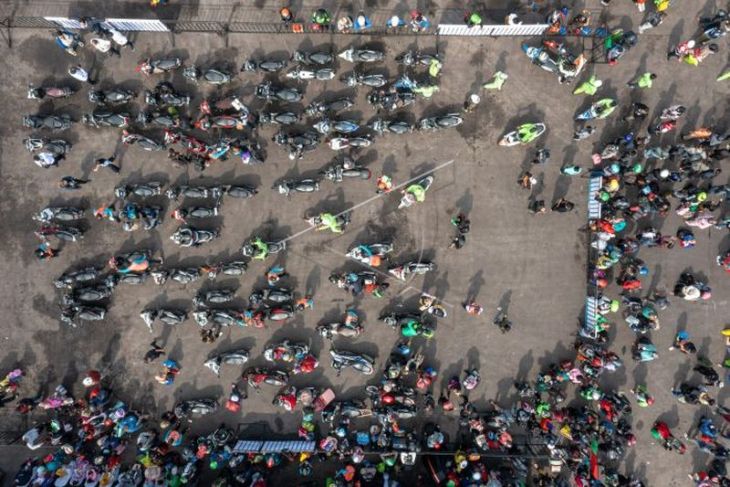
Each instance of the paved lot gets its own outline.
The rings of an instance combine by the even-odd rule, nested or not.
[[[0,256],[5,278],[0,285],[0,306],[5,316],[0,334],[6,343],[2,371],[18,362],[28,369],[27,391],[61,382],[78,385],[80,374],[92,366],[113,374],[117,392],[150,413],[167,410],[180,398],[225,394],[240,372],[229,367],[218,380],[201,363],[214,352],[241,346],[251,347],[253,364],[264,365],[260,353],[269,342],[285,338],[307,340],[324,360],[330,347],[313,332],[317,322],[338,317],[354,303],[365,317],[366,334],[353,343],[335,341],[336,346],[370,353],[381,367],[397,337],[376,320],[383,308],[412,305],[421,290],[436,294],[449,305],[449,318],[440,322],[435,339],[423,344],[428,361],[439,368],[443,382],[466,366],[480,366],[484,380],[474,397],[480,406],[495,397],[506,405],[514,377],[532,377],[539,368],[570,355],[585,293],[586,235],[579,230],[586,222],[586,179],[558,177],[561,162],[590,163],[591,142],[576,146],[571,140],[573,115],[587,103],[525,60],[517,39],[488,40],[403,38],[385,40],[333,37],[338,50],[353,42],[386,47],[389,60],[406,48],[437,49],[446,56],[440,92],[429,102],[419,101],[412,113],[417,118],[460,106],[465,97],[499,68],[510,76],[503,92],[484,95],[481,105],[457,131],[379,138],[372,148],[358,153],[375,175],[387,170],[397,183],[453,160],[435,173],[436,181],[423,205],[398,212],[396,195],[377,199],[355,210],[349,231],[339,237],[309,232],[292,240],[282,261],[291,275],[289,286],[315,294],[315,310],[268,329],[231,329],[213,346],[201,343],[193,320],[173,329],[158,329],[169,355],[184,366],[174,386],[165,388],[153,380],[159,368],[141,362],[151,336],[137,314],[146,306],[166,304],[191,307],[190,298],[209,282],[118,288],[107,321],[72,329],[59,325],[56,293],[49,281],[70,266],[103,262],[113,253],[145,247],[159,252],[169,265],[193,265],[236,258],[242,241],[257,231],[279,239],[306,229],[303,213],[316,208],[338,211],[374,196],[374,182],[323,183],[321,192],[287,199],[269,189],[281,177],[314,174],[333,159],[334,153],[324,146],[293,164],[281,149],[269,143],[267,164],[253,169],[231,160],[210,168],[203,174],[174,168],[163,155],[120,146],[117,130],[91,130],[78,125],[65,135],[75,146],[60,168],[43,171],[32,164],[20,141],[29,133],[19,127],[22,113],[69,112],[77,119],[91,108],[83,93],[66,101],[39,105],[25,98],[25,85],[64,79],[63,73],[76,60],[59,51],[44,31],[14,31],[14,49],[1,51],[0,64],[8,88],[0,94],[9,121],[1,126],[0,214],[7,235]],[[61,257],[43,265],[35,261],[32,212],[50,204],[81,203],[92,209],[113,199],[112,188],[121,181],[138,182],[154,179],[180,183],[240,182],[259,186],[260,194],[250,201],[225,200],[219,222],[223,237],[202,249],[179,249],[167,238],[178,225],[168,217],[158,231],[127,233],[112,224],[93,221],[83,242],[65,246]],[[667,45],[694,32],[694,16],[669,19],[615,67],[594,66],[608,96],[617,96],[622,103],[641,99],[653,108],[675,102],[690,107],[686,125],[727,123],[727,87],[713,82],[725,63],[726,50],[695,69],[663,60]],[[645,377],[657,401],[652,409],[637,411],[635,422],[640,445],[627,457],[626,469],[644,473],[652,485],[684,485],[684,475],[708,459],[693,455],[678,458],[664,452],[647,433],[652,421],[661,414],[682,431],[688,429],[698,410],[674,402],[668,390],[692,369],[684,357],[666,352],[647,367],[634,368],[628,352],[633,335],[619,323],[614,344],[629,366],[607,381],[627,389]],[[125,51],[121,59],[103,59],[85,51],[78,60],[93,68],[103,88],[117,83],[141,92],[159,79],[143,79],[133,71],[139,58],[170,53],[202,66],[228,62],[236,69],[246,58],[323,46],[331,40],[324,37],[179,35],[139,34],[136,52]],[[663,327],[653,338],[660,350],[667,350],[677,326],[686,325],[703,351],[719,362],[723,349],[717,334],[729,312],[727,279],[713,263],[724,234],[700,233],[695,250],[641,251],[650,264],[652,285],[669,290],[683,268],[690,267],[707,275],[715,297],[710,303],[676,303],[661,316]],[[385,299],[355,301],[326,281],[331,270],[356,267],[342,256],[354,242],[393,238],[398,261],[421,255],[439,264],[437,272],[404,285],[393,284]],[[521,122],[544,120],[550,129],[541,142],[550,148],[554,158],[541,174],[540,197],[549,202],[563,195],[577,203],[577,212],[534,217],[526,211],[527,196],[514,182],[532,154],[522,148],[506,149],[495,146],[503,132]],[[219,412],[208,424],[268,421],[276,432],[294,432],[301,415],[283,414],[270,405],[274,389],[246,401],[242,415]],[[348,371],[336,378],[325,359],[316,374],[294,377],[293,385],[331,386],[339,397],[357,397],[368,379]],[[468,245],[460,251],[448,250],[450,215],[466,210],[473,220]],[[243,279],[218,281],[239,288],[239,305],[254,287],[264,286],[264,266],[253,262]],[[54,181],[66,174],[91,175],[93,182],[77,195],[61,194]],[[651,92],[630,93],[624,83],[635,74],[649,69],[660,74]],[[305,102],[325,95],[355,94],[337,81],[307,85]],[[95,158],[117,151],[122,174],[90,173]],[[252,94],[259,77],[241,74],[231,88],[256,108]],[[499,303],[508,307],[514,331],[504,336],[490,322]],[[480,319],[468,317],[459,307],[467,295],[474,295],[488,309]],[[175,74],[172,80],[178,89],[197,93],[194,105],[214,88],[197,89]],[[359,89],[354,116],[367,120],[374,115]],[[624,129],[617,118],[599,125],[606,141]],[[615,18],[614,23],[637,23],[637,13]],[[678,221],[668,217],[661,230],[673,233]],[[266,146],[274,131],[267,127],[259,135]],[[391,60],[384,68],[393,76],[398,70]],[[351,68],[341,64],[338,74]]]

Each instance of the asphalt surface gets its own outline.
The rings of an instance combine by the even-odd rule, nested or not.
[[[590,164],[590,153],[625,130],[618,116],[596,123],[602,134],[576,145],[571,139],[574,115],[590,103],[529,63],[520,50],[520,39],[392,38],[313,37],[180,34],[138,34],[135,51],[107,59],[86,49],[77,59],[59,51],[46,31],[13,31],[14,49],[3,49],[0,61],[6,87],[0,94],[8,121],[0,127],[0,212],[6,237],[0,253],[4,278],[0,284],[0,308],[5,316],[0,334],[6,344],[0,370],[19,364],[29,372],[22,389],[29,394],[63,383],[78,392],[84,370],[95,367],[112,376],[115,390],[135,407],[155,415],[172,407],[177,400],[214,395],[223,398],[242,371],[224,368],[220,380],[201,365],[209,355],[241,346],[251,348],[252,365],[265,365],[261,353],[268,343],[285,339],[308,341],[323,363],[312,375],[294,377],[292,385],[332,387],[338,398],[361,397],[363,387],[377,380],[347,371],[337,378],[326,359],[331,345],[316,335],[315,324],[340,318],[350,305],[363,314],[366,333],[355,341],[334,340],[334,347],[369,353],[381,368],[398,337],[376,319],[384,309],[411,310],[421,290],[439,296],[448,307],[449,317],[439,321],[434,340],[417,342],[443,383],[466,367],[479,367],[484,381],[470,398],[481,408],[492,398],[506,406],[513,397],[510,387],[515,378],[532,378],[539,369],[571,355],[585,293],[587,179],[559,176],[561,163]],[[332,42],[338,50],[352,44],[385,47],[389,61],[371,69],[396,76],[395,55],[410,47],[441,52],[445,59],[440,92],[430,100],[420,100],[406,115],[414,119],[455,109],[499,68],[510,76],[502,92],[482,92],[482,102],[458,130],[378,138],[373,146],[356,154],[376,175],[386,171],[399,183],[440,166],[424,204],[397,211],[398,195],[376,198],[358,207],[344,236],[308,231],[289,241],[287,254],[264,263],[252,262],[244,278],[159,287],[152,283],[117,288],[106,321],[71,329],[58,323],[58,296],[50,281],[67,269],[105,261],[113,254],[141,248],[154,250],[172,267],[238,259],[241,243],[255,233],[279,240],[306,229],[305,212],[340,211],[375,197],[374,181],[323,182],[321,192],[287,199],[269,188],[282,177],[314,175],[336,156],[324,145],[295,164],[270,140],[276,128],[263,128],[258,135],[268,155],[265,165],[250,168],[235,160],[215,164],[203,173],[173,167],[164,155],[121,145],[118,129],[92,130],[79,124],[59,136],[73,142],[73,150],[59,168],[37,169],[21,142],[30,133],[19,125],[22,114],[68,112],[77,120],[92,109],[83,88],[64,74],[77,61],[90,68],[103,88],[119,85],[140,92],[165,77],[143,78],[133,71],[138,60],[150,56],[178,56],[201,67],[229,65],[237,69],[248,57],[283,56],[297,49],[325,48]],[[618,323],[613,344],[628,366],[606,381],[626,391],[644,380],[657,401],[653,407],[634,411],[638,444],[626,458],[625,469],[649,480],[649,485],[685,485],[685,475],[710,460],[697,452],[680,457],[663,451],[648,434],[652,423],[659,415],[680,432],[688,430],[700,410],[675,402],[668,390],[691,373],[691,360],[667,350],[678,327],[687,327],[698,346],[716,362],[722,361],[723,345],[718,334],[729,311],[727,278],[713,262],[718,249],[729,246],[725,232],[698,232],[696,249],[642,250],[640,257],[650,263],[650,286],[668,289],[687,266],[705,275],[713,289],[712,302],[676,303],[660,315],[662,327],[652,338],[661,352],[658,361],[636,368],[629,355],[634,334]],[[38,244],[30,214],[47,205],[79,204],[91,209],[112,201],[114,185],[151,180],[177,184],[243,183],[259,187],[259,195],[249,200],[224,199],[221,216],[207,226],[221,229],[220,239],[197,249],[179,249],[168,238],[178,225],[169,216],[156,231],[127,233],[114,224],[91,220],[83,242],[65,245],[59,258],[39,264],[31,253]],[[713,81],[726,64],[728,46],[697,68],[664,60],[668,46],[695,33],[695,12],[676,10],[661,26],[645,36],[617,67],[598,64],[587,68],[605,82],[600,95],[617,97],[623,106],[640,99],[654,110],[678,102],[691,108],[683,121],[687,128],[702,124],[727,126],[727,86]],[[261,329],[230,329],[213,345],[201,343],[194,320],[150,334],[137,314],[148,305],[192,308],[191,298],[202,288],[236,287],[240,306],[253,288],[264,287],[266,265],[281,263],[291,275],[286,283],[300,294],[313,292],[316,306],[286,323]],[[396,244],[395,263],[420,257],[437,263],[438,271],[404,284],[393,283],[385,298],[353,300],[326,280],[332,270],[358,268],[343,255],[354,243],[390,239]],[[535,147],[548,146],[553,157],[546,167],[532,168],[542,183],[532,192],[548,204],[563,195],[577,204],[574,213],[534,216],[527,212],[528,195],[515,182],[532,157],[534,148],[500,148],[495,143],[504,132],[526,121],[545,121],[549,130]],[[203,430],[223,421],[231,425],[265,422],[277,433],[295,432],[302,416],[277,411],[270,403],[277,390],[265,389],[260,395],[252,392],[239,416],[223,410],[193,427]],[[179,90],[194,95],[193,107],[205,96],[236,91],[253,108],[260,107],[251,94],[261,75],[242,74],[223,90],[189,84],[178,73],[169,78]],[[350,90],[336,80],[298,86],[307,91],[305,100],[356,94],[358,103],[349,115],[366,121],[376,115],[364,100],[367,89]],[[181,363],[183,369],[172,387],[160,386],[154,379],[161,366],[144,364],[142,358],[154,336],[160,337],[169,357]],[[25,86],[62,82],[81,88],[81,93],[67,100],[41,103],[25,99]],[[465,249],[447,249],[452,230],[448,220],[459,211],[468,213],[473,224]],[[624,83],[646,69],[659,74],[652,90],[630,91]],[[94,180],[78,193],[61,193],[55,181],[69,174]],[[94,159],[115,153],[123,172],[91,172]],[[508,310],[514,331],[503,335],[491,322],[498,304]],[[610,18],[612,25],[637,26],[640,15],[628,9]],[[468,316],[460,306],[470,296],[487,308],[480,318]],[[679,221],[673,216],[662,222],[661,231],[674,233]],[[16,418],[3,414],[2,429],[19,429]],[[162,198],[151,201],[166,206],[166,216],[177,206]],[[438,416],[443,425],[455,425],[455,417]],[[9,460],[26,458],[24,452],[5,456]],[[353,67],[340,62],[338,76]],[[142,107],[139,97],[132,111]]]

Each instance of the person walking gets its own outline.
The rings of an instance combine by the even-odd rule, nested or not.
[[[584,94],[592,96],[596,94],[598,90],[602,85],[603,83],[601,80],[597,79],[594,73],[588,80],[584,82],[576,88],[573,92],[574,95]]]
[[[90,180],[79,179],[72,176],[65,176],[59,181],[58,185],[61,189],[72,190],[76,190],[81,189],[81,186],[88,183]]]
[[[156,340],[153,340],[150,345],[151,348],[146,353],[144,357],[144,363],[148,364],[153,362],[163,355],[165,354],[164,348],[156,344]]]
[[[562,213],[569,212],[573,210],[575,205],[574,203],[564,198],[560,198],[551,206],[551,211]]]
[[[59,249],[53,249],[47,241],[43,241],[35,251],[35,255],[38,259],[42,261],[49,260],[56,257],[59,253]]]
[[[654,81],[657,77],[656,73],[646,72],[641,75],[638,79],[628,82],[627,85],[632,88],[648,89],[652,87]]]
[[[113,46],[112,41],[106,39],[98,38],[93,38],[90,42],[93,47],[100,52],[109,55],[115,55],[121,58],[121,54],[119,50]]]
[[[114,164],[115,156],[112,156],[108,158],[101,158],[97,159],[94,167],[92,172],[97,172],[99,169],[104,167],[110,169],[113,173],[118,173],[122,170],[118,165]]]
[[[464,310],[470,315],[475,316],[480,316],[483,312],[483,307],[473,300],[471,300],[463,304]]]
[[[503,85],[508,78],[507,74],[501,71],[497,71],[488,82],[482,85],[482,88],[488,90],[494,90],[501,91]]]

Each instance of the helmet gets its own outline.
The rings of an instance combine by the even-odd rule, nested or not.
[[[697,200],[701,202],[705,201],[707,198],[707,193],[703,191],[697,194]]]
[[[601,87],[603,84],[604,83],[600,80],[596,80],[594,83],[594,86],[599,87]]]
[[[667,169],[662,169],[659,174],[659,176],[663,179],[665,179],[669,177],[670,175],[670,171]]]

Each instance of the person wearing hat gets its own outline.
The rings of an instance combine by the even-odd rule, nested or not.
[[[588,80],[584,82],[576,88],[572,93],[576,95],[580,94],[584,94],[592,96],[596,94],[598,90],[602,85],[603,83],[601,80],[597,79],[594,73]]]

